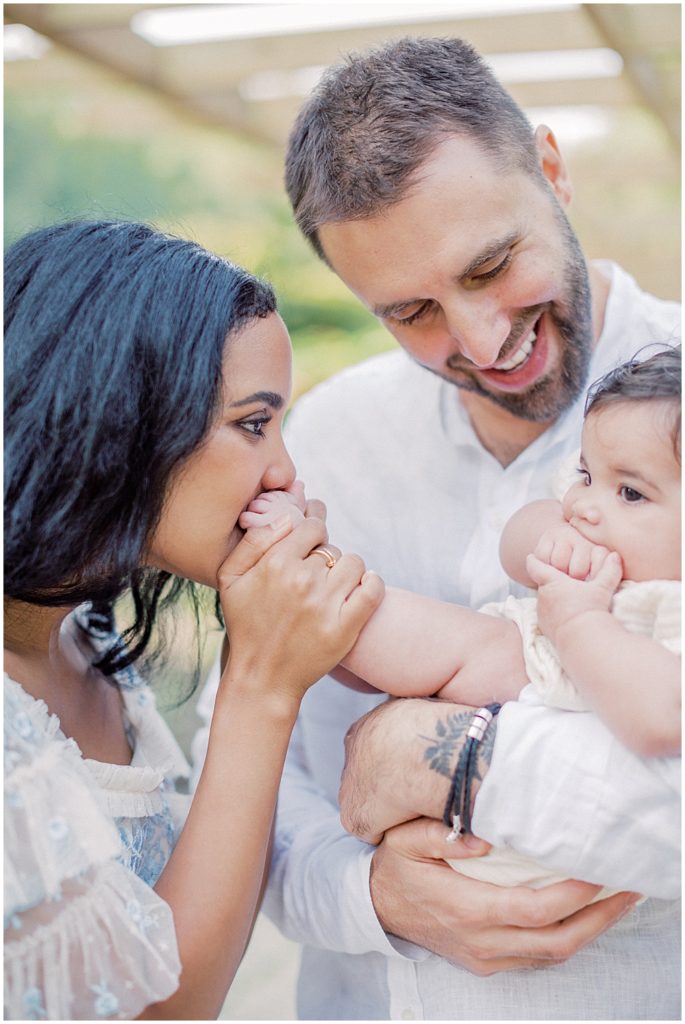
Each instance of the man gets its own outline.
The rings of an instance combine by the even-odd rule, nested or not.
[[[648,296],[615,264],[586,264],[563,210],[572,196],[568,174],[551,130],[532,127],[470,47],[457,40],[403,40],[331,71],[307,103],[291,133],[285,179],[298,223],[319,254],[397,339],[404,351],[387,354],[344,372],[305,397],[292,414],[287,441],[309,493],[327,501],[330,537],[345,550],[355,550],[392,585],[475,606],[522,591],[505,578],[497,558],[499,533],[506,519],[525,501],[548,495],[551,477],[561,459],[578,447],[584,390],[589,381],[651,342],[676,341],[678,308]],[[391,830],[376,848],[361,843],[341,829],[336,802],[347,727],[380,701],[327,680],[307,694],[284,776],[267,910],[286,933],[304,944],[298,1008],[304,1019],[675,1019],[681,1011],[677,983],[678,911],[672,900],[650,900],[602,935],[633,902],[624,894],[588,907],[597,887],[571,881],[547,890],[501,889],[462,878],[443,865],[445,826],[412,821]],[[493,842],[530,843],[529,852],[576,877],[596,878],[601,854],[619,836],[617,821],[634,812],[634,793],[621,804],[621,772],[614,766],[615,740],[604,730],[544,730],[536,710],[508,704],[500,714],[493,762],[475,806],[474,832]],[[346,821],[353,821],[364,789],[387,791],[382,774],[393,771],[393,785],[434,788],[436,817],[448,783],[409,749],[422,739],[425,750],[445,728],[445,705],[413,701],[388,705],[376,713],[373,753],[364,766],[364,732],[355,736],[354,786],[346,785]],[[648,865],[675,842],[645,820],[638,843],[649,856],[617,855],[611,884],[638,889],[656,884]],[[515,970],[560,962],[569,962],[544,971]],[[648,781],[639,808],[650,805]]]

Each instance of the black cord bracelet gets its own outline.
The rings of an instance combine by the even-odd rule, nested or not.
[[[477,748],[484,737],[490,724],[501,708],[501,704],[491,703],[477,710],[474,714],[467,732],[467,737],[456,764],[443,816],[444,824],[453,827],[447,841],[453,841],[460,835],[471,833],[471,796],[477,761]]]

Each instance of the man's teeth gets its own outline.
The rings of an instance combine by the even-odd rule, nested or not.
[[[521,365],[530,355],[533,349],[536,339],[536,334],[534,329],[516,352],[514,356],[505,362],[496,365],[496,369],[502,371],[509,371],[514,369]]]

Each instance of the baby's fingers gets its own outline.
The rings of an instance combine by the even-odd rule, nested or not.
[[[548,530],[540,538],[533,552],[534,556],[544,563],[551,563],[555,542],[554,538]]]
[[[538,587],[566,577],[566,574],[557,569],[553,566],[544,562],[535,555],[529,554],[526,559],[526,569],[530,577]]]
[[[581,580],[585,580],[591,569],[591,546],[585,542],[574,547],[571,552],[567,569],[568,575],[575,579]]]
[[[600,547],[596,557],[594,557],[589,579],[613,593],[618,587],[621,581],[623,569],[620,556],[615,552],[610,552]]]

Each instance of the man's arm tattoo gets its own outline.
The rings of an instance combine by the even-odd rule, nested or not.
[[[448,713],[443,719],[438,719],[435,725],[435,737],[421,736],[429,744],[424,753],[424,760],[428,762],[430,769],[451,779],[459,756],[463,748],[469,726],[473,717],[473,711]],[[497,726],[496,717],[490,724],[482,740],[478,745],[475,778],[481,782],[491,762]]]

